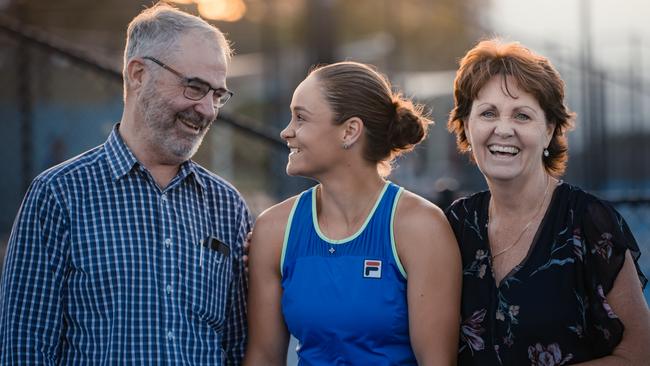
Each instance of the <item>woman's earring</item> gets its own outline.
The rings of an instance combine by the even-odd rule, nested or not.
[[[549,157],[550,154],[548,149],[546,147],[543,151],[543,156],[545,157]]]
[[[345,150],[346,150],[350,148],[350,146],[347,142],[343,142],[342,144],[342,148]]]
[[[470,152],[472,151],[472,146],[470,145],[468,145],[467,151]]]

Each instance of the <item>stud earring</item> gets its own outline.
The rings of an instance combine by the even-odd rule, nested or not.
[[[543,156],[545,157],[549,157],[550,154],[547,148],[546,147],[543,151]]]
[[[351,147],[350,146],[347,142],[343,142],[342,144],[342,148],[345,150],[347,150]]]
[[[470,144],[467,149],[468,152],[471,152],[472,151],[472,147]]]

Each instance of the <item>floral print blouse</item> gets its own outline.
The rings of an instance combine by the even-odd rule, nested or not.
[[[446,213],[460,246],[462,258],[463,276],[459,365],[566,365],[590,360],[610,354],[622,338],[623,325],[606,301],[606,296],[623,264],[626,250],[630,250],[635,263],[640,254],[635,240],[623,218],[607,203],[569,184],[559,183],[527,255],[497,286],[493,277],[487,227],[490,193],[486,191],[456,201],[447,209]],[[637,266],[642,286],[647,282]]]

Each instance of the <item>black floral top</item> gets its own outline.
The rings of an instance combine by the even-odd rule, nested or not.
[[[590,360],[610,354],[622,338],[623,326],[606,301],[606,296],[623,264],[626,250],[630,250],[635,262],[640,254],[635,240],[623,218],[607,203],[569,184],[561,183],[556,190],[527,255],[497,286],[493,277],[487,227],[490,193],[486,191],[456,201],[447,209],[446,213],[460,245],[463,266],[462,319],[459,355],[459,365],[566,365]],[[647,281],[636,265],[643,287]]]

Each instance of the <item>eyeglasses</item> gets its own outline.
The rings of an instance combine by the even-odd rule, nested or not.
[[[183,95],[190,100],[198,101],[205,97],[211,90],[214,91],[213,96],[214,109],[223,107],[226,103],[233,95],[234,93],[224,88],[213,88],[209,83],[197,78],[189,78],[153,57],[146,56],[142,58],[153,62],[177,76],[183,81],[184,89]]]

